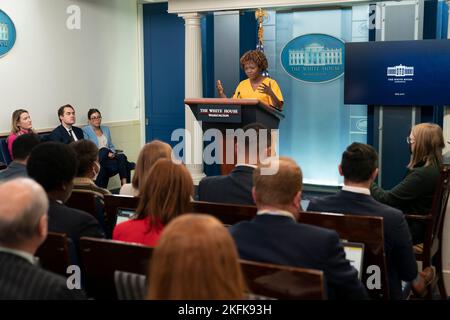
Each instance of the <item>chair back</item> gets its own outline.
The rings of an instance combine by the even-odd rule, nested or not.
[[[389,292],[386,263],[385,259],[384,238],[383,218],[372,216],[360,216],[330,213],[322,213],[302,212],[299,216],[299,222],[313,225],[335,230],[341,239],[353,242],[363,243],[365,247],[363,261],[363,266],[361,271],[362,275],[361,279],[363,284],[367,286],[367,281],[377,270],[373,270],[371,266],[376,266],[379,268],[381,285],[381,289],[373,288],[368,288],[369,295],[374,299],[389,299]]]
[[[114,228],[117,222],[117,217],[119,210],[129,210],[134,211],[137,209],[139,198],[137,197],[118,195],[104,195],[104,206],[106,222],[105,221],[106,227],[106,232],[111,235]]]
[[[134,244],[117,241],[93,238],[85,237],[80,238],[80,249],[81,261],[83,268],[84,281],[88,295],[96,299],[117,299],[117,294],[115,289],[114,276],[115,271],[122,271],[140,274],[146,274],[148,270],[148,265],[151,259],[153,248],[138,244]]]
[[[226,225],[232,225],[242,221],[249,220],[253,219],[256,216],[257,210],[255,206],[243,205],[238,205],[217,203],[198,201],[192,201],[191,204],[190,212],[197,213],[203,213],[211,215],[215,217],[219,220]]]
[[[251,261],[241,260],[240,263],[246,282],[248,288],[251,294],[270,298],[290,300],[322,300],[326,298],[324,286],[324,276],[322,271],[310,269],[298,268]]]
[[[46,239],[38,249],[35,255],[39,258],[39,263],[41,267],[45,269],[61,275],[67,277],[67,268],[71,265],[75,263],[74,259],[74,255],[76,255],[75,250],[71,241],[65,234],[49,232]]]

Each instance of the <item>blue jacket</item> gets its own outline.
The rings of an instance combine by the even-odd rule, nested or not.
[[[83,127],[84,137],[86,139],[88,139],[95,143],[98,148],[99,146],[98,139],[96,134],[95,133],[93,127],[90,125],[86,125],[88,126]],[[116,152],[115,147],[112,141],[109,127],[105,126],[100,126],[101,129],[103,133],[107,139],[107,148],[113,152]]]

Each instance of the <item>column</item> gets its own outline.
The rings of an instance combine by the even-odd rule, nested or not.
[[[201,32],[201,15],[197,13],[179,14],[185,21],[185,98],[201,98],[203,90],[202,81],[202,55]],[[203,171],[203,134],[201,124],[196,119],[189,107],[185,104],[185,123],[186,135],[191,137],[185,140],[185,156],[186,165],[192,176],[195,185],[198,185],[199,182],[205,175]]]
[[[444,109],[443,130],[445,141],[449,141],[450,139],[450,106],[445,106]],[[450,19],[448,19],[448,27],[447,36],[449,40],[450,38]],[[446,142],[446,147],[445,147],[443,152],[445,153],[450,151],[449,145]],[[450,18],[450,0],[446,0],[446,3],[448,7],[449,11],[448,14]]]

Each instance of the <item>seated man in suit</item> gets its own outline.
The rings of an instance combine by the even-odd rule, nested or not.
[[[252,178],[253,172],[260,160],[260,156],[265,157],[270,156],[271,150],[271,131],[261,124],[257,123],[252,123],[243,128],[245,136],[243,143],[239,145],[239,140],[234,146],[234,151],[238,156],[238,162],[230,174],[223,176],[216,176],[206,177],[201,180],[198,187],[198,200],[202,201],[243,205],[254,205],[254,203],[251,192],[253,185]],[[261,138],[262,134],[266,136],[266,143]],[[260,147],[260,143],[265,145]],[[253,135],[253,139],[249,138]]]
[[[93,216],[86,212],[68,207],[64,205],[72,193],[73,185],[73,180],[77,171],[77,162],[75,153],[70,146],[55,142],[47,142],[36,147],[31,154],[27,164],[27,168],[29,176],[41,184],[47,193],[50,202],[48,214],[49,218],[49,231],[61,233],[64,233],[74,241],[77,246],[78,239],[83,236],[101,238],[104,236],[99,226],[98,222]]]
[[[378,216],[383,217],[386,258],[390,295],[391,299],[399,299],[403,298],[401,281],[413,281],[417,275],[417,266],[413,249],[411,235],[403,213],[399,210],[388,206],[377,201],[370,195],[370,186],[378,174],[377,162],[378,156],[375,150],[369,145],[358,143],[352,143],[343,154],[341,162],[338,168],[340,173],[344,178],[344,186],[337,194],[311,200],[307,211],[313,211]],[[423,277],[430,277],[425,273],[421,273],[422,277],[420,277],[413,284],[413,289],[417,286],[425,287],[420,282]]]
[[[278,159],[272,158],[269,164],[271,168],[279,168],[275,174],[265,174],[263,166],[258,166],[253,175],[254,184],[252,194],[258,209],[258,215],[252,220],[239,223],[230,227],[230,231],[236,242],[239,254],[242,259],[305,268],[322,270],[326,279],[328,298],[333,299],[364,299],[368,297],[364,287],[358,278],[357,272],[346,259],[345,253],[338,235],[335,231],[305,224],[297,223],[302,187],[302,171],[293,159],[283,157]]]
[[[41,300],[61,300],[84,299],[85,295],[80,289],[69,290],[65,278],[42,269],[36,265],[34,255],[39,246],[43,243],[47,235],[47,221],[48,199],[42,187],[31,179],[25,178],[20,178],[8,181],[0,185],[0,234],[0,299]]]
[[[47,140],[60,142],[66,144],[68,144],[74,141],[77,141],[84,138],[84,135],[82,129],[72,125],[76,123],[75,110],[71,105],[68,104],[63,106],[58,109],[58,115],[61,125],[57,127],[51,132],[47,138]]]
[[[14,142],[12,148],[12,152],[14,159],[5,170],[0,171],[0,181],[4,181],[19,177],[27,177],[26,164],[29,156],[33,148],[37,146],[40,142],[39,136],[35,134],[24,134],[17,137]]]

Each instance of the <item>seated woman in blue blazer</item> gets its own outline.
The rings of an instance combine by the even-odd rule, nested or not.
[[[99,150],[99,160],[101,168],[95,183],[102,188],[107,188],[109,177],[113,176],[118,173],[121,181],[121,185],[130,182],[130,172],[133,168],[133,164],[128,162],[127,157],[122,153],[117,152],[111,138],[110,129],[106,126],[101,125],[102,116],[99,110],[94,108],[88,111],[88,120],[89,124],[83,128],[84,138],[90,140],[95,143]]]

